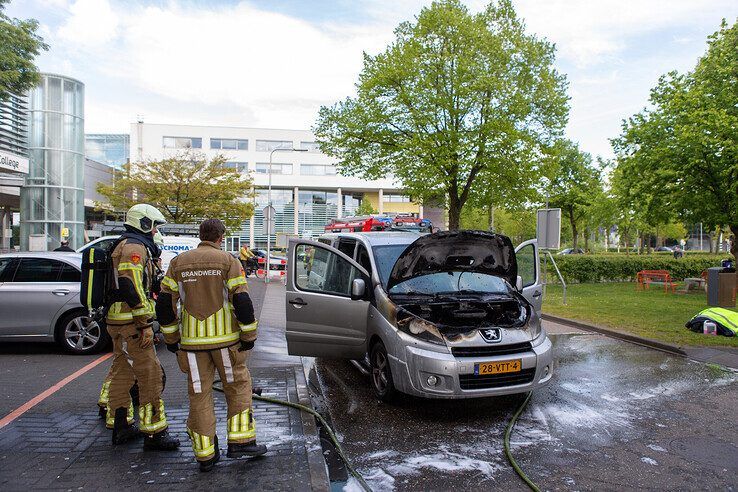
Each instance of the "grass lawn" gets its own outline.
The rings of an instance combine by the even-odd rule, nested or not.
[[[685,294],[666,294],[657,285],[646,291],[637,291],[634,283],[597,283],[595,284],[573,284],[567,287],[567,305],[562,305],[562,289],[560,285],[548,285],[542,312],[549,314],[583,322],[677,345],[727,346],[738,347],[738,337],[708,336],[691,332],[683,325],[706,306],[706,296],[704,292]]]

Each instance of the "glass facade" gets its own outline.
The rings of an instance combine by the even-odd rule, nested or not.
[[[25,97],[19,97],[12,94],[0,99],[0,149],[10,153],[24,157],[28,155],[27,142],[27,102]]]
[[[248,150],[248,140],[242,139],[232,139],[210,138],[210,149],[238,150]]]
[[[62,228],[68,228],[70,245],[75,249],[84,243],[84,156],[85,146],[84,123],[84,83],[58,75],[43,74],[40,84],[31,91],[29,99],[29,149],[30,171],[21,190],[21,249],[28,250],[30,235],[45,235],[47,249],[54,249],[60,244]]]
[[[287,175],[292,174],[293,170],[292,164],[278,163],[272,163],[271,168],[271,174],[275,175],[278,174],[282,174]],[[269,163],[258,163],[257,161],[255,168],[256,173],[261,174],[269,174]]]
[[[119,169],[128,162],[130,155],[130,136],[127,134],[85,134],[85,154],[87,158],[110,166]]]
[[[277,148],[293,148],[293,141],[277,140],[256,140],[256,151],[265,151],[269,152]]]
[[[311,164],[300,164],[300,174],[305,175],[336,175],[337,171],[335,165]]]
[[[185,149],[189,148],[202,149],[202,138],[198,137],[174,137],[165,136],[163,139],[163,148]]]

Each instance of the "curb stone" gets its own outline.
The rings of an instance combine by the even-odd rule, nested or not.
[[[735,353],[707,347],[702,347],[686,348],[625,333],[618,331],[597,326],[570,319],[543,313],[542,319],[574,327],[586,331],[593,332],[649,348],[706,363],[721,365],[734,370],[738,369],[738,352]]]
[[[300,413],[304,432],[305,442],[305,446],[308,458],[309,473],[311,478],[311,489],[314,491],[329,491],[329,481],[326,463],[323,454],[317,427],[315,420],[313,416],[301,411]],[[302,366],[294,368],[299,404],[312,408],[306,381]]]

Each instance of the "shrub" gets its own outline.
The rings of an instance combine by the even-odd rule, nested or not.
[[[688,277],[699,277],[702,271],[710,267],[721,266],[721,260],[731,257],[727,255],[700,255],[688,256],[678,259],[668,255],[621,255],[603,254],[601,255],[566,255],[556,256],[555,260],[566,282],[581,282],[634,281],[638,272],[642,270],[667,270],[674,280],[682,280]],[[557,281],[558,277],[553,266],[549,260],[548,269],[549,281]]]

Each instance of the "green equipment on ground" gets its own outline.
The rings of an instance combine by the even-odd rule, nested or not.
[[[738,336],[738,312],[732,311],[728,309],[716,307],[711,307],[702,311],[684,325],[693,332],[704,333],[704,322],[713,322],[717,329],[717,334],[730,337],[734,336]]]

